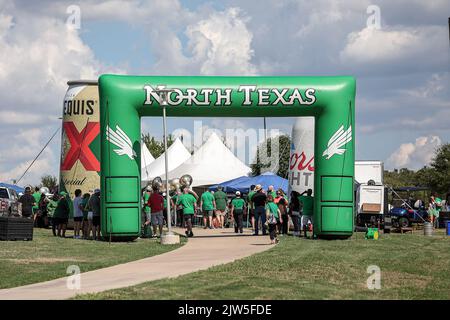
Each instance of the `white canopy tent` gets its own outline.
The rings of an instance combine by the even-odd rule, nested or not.
[[[178,137],[173,143],[167,150],[168,158],[168,171],[172,170],[176,168],[192,156]],[[156,177],[161,177],[165,175],[165,155],[163,154],[158,157],[158,158],[148,165],[141,170],[141,181],[149,181]]]
[[[145,171],[145,167],[149,165],[155,160],[153,156],[152,156],[145,143],[143,142],[141,142],[141,170]]]
[[[193,179],[192,187],[201,186],[213,185],[239,177],[248,175],[252,170],[240,160],[227,148],[219,137],[213,132],[208,140],[188,159],[182,164],[168,173],[169,179],[178,178],[185,174],[191,175]],[[165,174],[160,177],[165,181]]]

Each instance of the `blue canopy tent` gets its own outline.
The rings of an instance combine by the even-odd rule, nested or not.
[[[281,177],[271,172],[266,172],[266,173],[253,177],[242,177],[219,184],[224,186],[224,192],[232,192],[239,191],[242,193],[248,193],[251,185],[256,185],[260,184],[263,189],[267,190],[268,186],[273,185],[275,190],[278,190],[280,187],[286,194],[288,191],[288,180]],[[208,189],[212,191],[217,190],[217,186],[213,186]]]
[[[223,191],[226,192],[234,192],[239,191],[232,186],[245,181],[252,178],[246,176],[242,176],[237,178],[229,180],[217,185],[210,186],[208,189],[211,191],[217,191],[219,185],[223,187]]]
[[[0,187],[3,187],[10,188],[14,190],[18,193],[24,193],[24,188],[23,188],[19,186],[5,183],[1,183],[0,181]]]

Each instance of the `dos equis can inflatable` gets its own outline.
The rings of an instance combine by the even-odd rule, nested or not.
[[[75,189],[81,189],[82,193],[91,192],[95,189],[100,187],[100,122],[98,85],[97,81],[86,81],[81,80],[68,82],[69,87],[65,95],[63,106],[60,175],[60,190],[67,192],[73,200]]]

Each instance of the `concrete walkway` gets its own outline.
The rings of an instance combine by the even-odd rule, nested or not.
[[[81,274],[81,282],[80,289],[68,289],[67,282],[67,277],[40,283],[13,288],[0,290],[0,300],[11,299],[17,300],[42,299],[49,299],[54,300],[71,298],[78,294],[93,293],[124,287],[132,286],[144,282],[175,277],[196,271],[206,269],[213,266],[231,262],[268,249],[272,247],[268,236],[252,236],[250,230],[245,230],[243,234],[235,234],[232,229],[205,230],[201,229],[194,229],[195,236],[189,240],[183,247],[160,255]],[[180,234],[184,234],[184,229],[174,228],[174,231]]]

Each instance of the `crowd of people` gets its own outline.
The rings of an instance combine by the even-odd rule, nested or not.
[[[288,198],[282,189],[275,191],[273,186],[269,186],[265,191],[261,185],[252,185],[247,195],[243,195],[239,190],[230,198],[220,185],[215,192],[207,190],[199,196],[194,191],[187,187],[179,190],[169,198],[174,212],[171,223],[185,228],[186,237],[193,237],[193,222],[195,217],[203,216],[203,228],[215,229],[233,225],[235,233],[243,233],[244,221],[249,220],[251,224],[253,235],[259,235],[261,230],[261,235],[269,235],[271,243],[278,243],[278,235],[288,234],[291,224],[294,228],[293,235],[307,237],[312,234],[313,212],[314,201],[311,188],[301,194],[293,190]],[[167,223],[168,215],[166,199],[166,194],[159,191],[158,186],[152,188],[147,187],[143,196],[145,219],[144,226],[152,225],[153,231],[152,237],[157,237],[162,234],[163,226]]]
[[[92,194],[88,193],[82,194],[82,190],[79,189],[75,190],[75,198],[71,202],[67,193],[63,191],[51,194],[47,194],[36,187],[33,194],[30,187],[26,187],[24,194],[18,199],[22,206],[22,216],[34,220],[35,226],[41,226],[45,228],[51,228],[54,236],[65,238],[70,212],[73,211],[74,225],[74,239],[87,239],[100,240],[100,190],[96,188]]]

